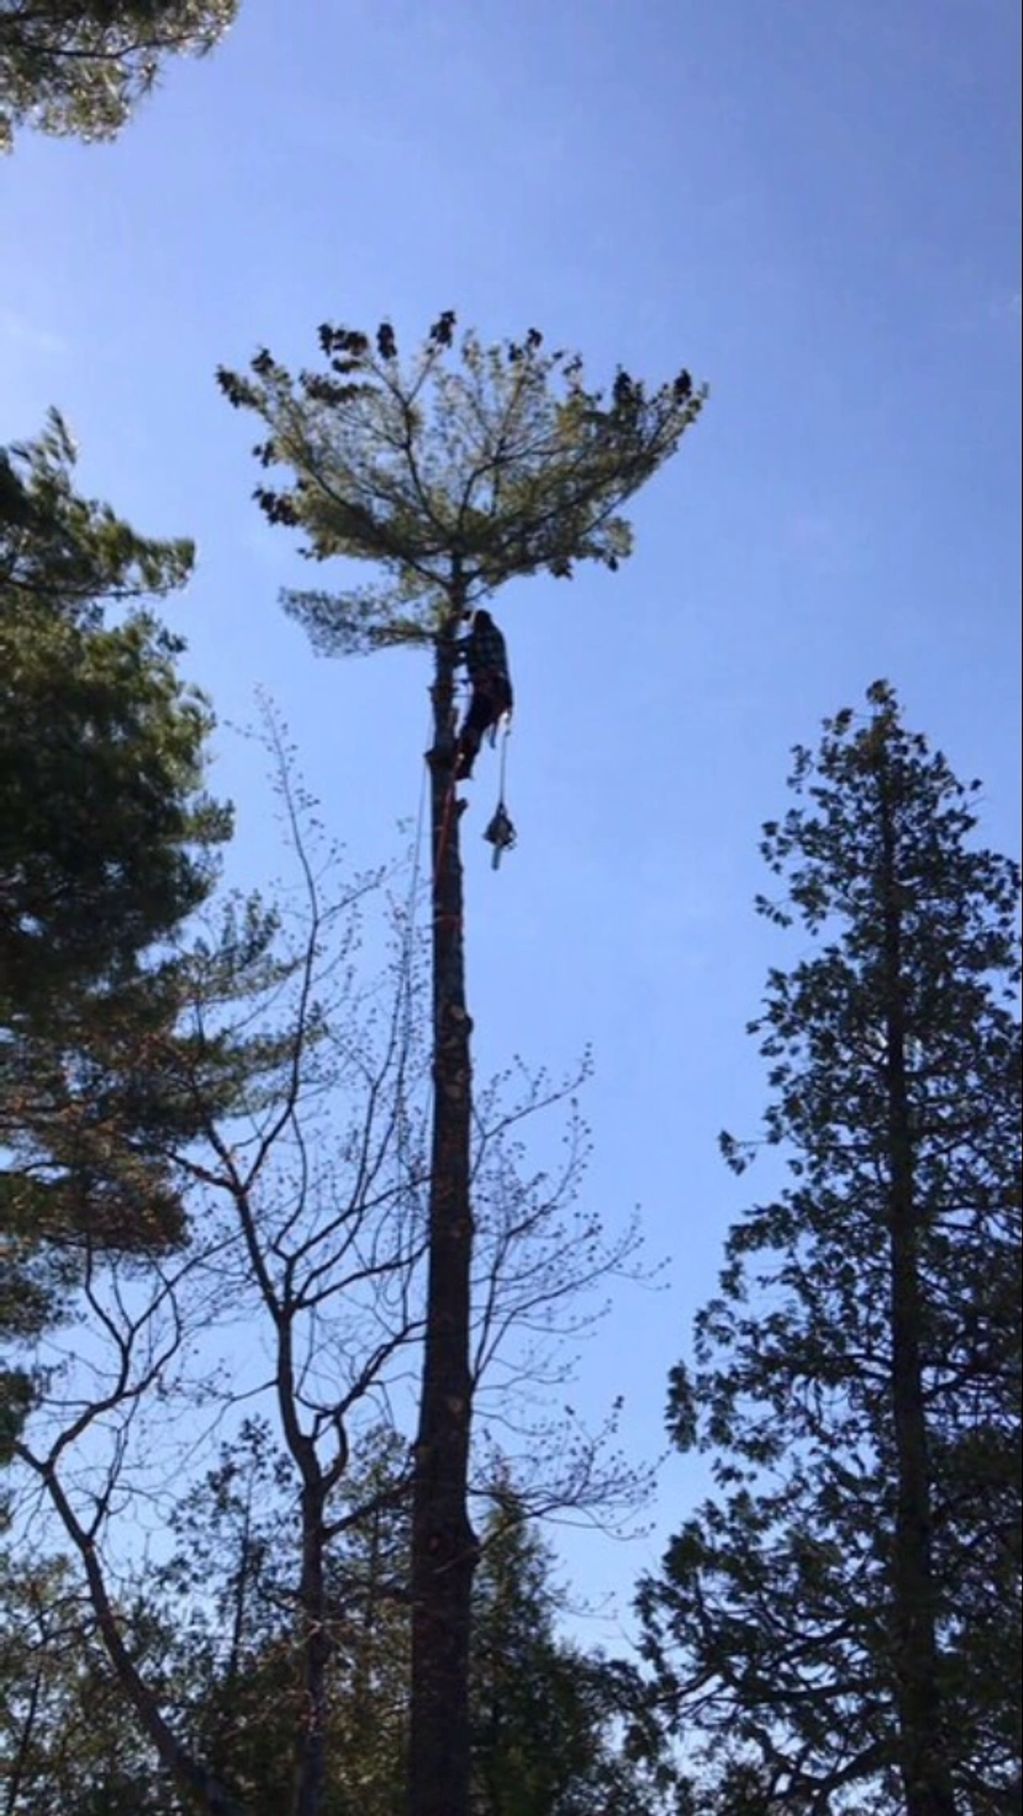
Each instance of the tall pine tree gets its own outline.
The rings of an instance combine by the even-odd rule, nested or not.
[[[988,1816],[1018,1808],[1020,1464],[1018,869],[975,843],[974,791],[957,782],[944,757],[903,726],[894,692],[876,683],[866,721],[847,711],[827,723],[818,753],[798,749],[792,781],[798,804],[765,830],[763,851],[782,893],[757,905],[778,926],[800,928],[805,952],[790,971],[772,970],[757,1032],[771,1071],[766,1140],[783,1148],[791,1180],[775,1201],[753,1207],[730,1232],[720,1294],[697,1319],[695,1369],[679,1366],[672,1378],[669,1421],[678,1446],[711,1451],[718,1489],[671,1542],[661,1575],[641,1589],[648,1646],[680,1728],[706,1745],[701,1807],[757,1816],[784,1810]],[[750,1150],[726,1136],[725,1156],[742,1171]]]
[[[519,343],[486,346],[471,332],[456,342],[454,313],[439,316],[418,353],[403,365],[392,326],[383,322],[374,335],[324,324],[319,333],[328,371],[293,375],[264,350],[251,363],[251,377],[220,370],[219,381],[230,402],[260,415],[270,433],[256,451],[264,466],[290,470],[291,483],[255,493],[270,521],[302,529],[310,557],[364,560],[383,572],[384,582],[338,596],[317,591],[288,596],[286,603],[328,653],[364,653],[399,643],[422,647],[433,654],[431,777],[434,1083],[428,1286],[413,1512],[410,1816],[467,1816],[469,1788],[469,1651],[471,1589],[477,1549],[466,1506],[472,1398],[469,1346],[473,1229],[470,1140],[472,1126],[471,1031],[464,981],[463,898],[456,769],[455,681],[459,635],[469,611],[511,579],[538,573],[569,577],[576,562],[593,559],[615,569],[632,545],[621,507],[672,454],[703,404],[687,372],[652,392],[619,370],[609,398],[584,384],[581,359],[546,350],[535,328]]]
[[[170,1079],[182,1050],[177,1024],[182,979],[169,945],[213,888],[218,848],[230,832],[230,816],[202,788],[212,716],[204,699],[184,683],[175,664],[182,647],[138,601],[182,585],[193,560],[189,543],[143,539],[108,508],[74,491],[74,451],[63,421],[54,413],[43,436],[0,453],[0,1334],[27,1337],[52,1316],[88,1249],[149,1253],[179,1239],[184,1219],[164,1149],[189,1128],[190,1109]],[[14,1368],[0,1376],[8,1440],[28,1384]],[[110,605],[123,609],[118,623],[106,621]]]

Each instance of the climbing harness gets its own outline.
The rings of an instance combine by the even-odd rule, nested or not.
[[[517,839],[516,830],[508,812],[504,800],[508,744],[511,728],[511,712],[506,710],[489,730],[489,743],[494,748],[500,733],[501,743],[499,778],[499,798],[495,811],[482,836],[493,846],[492,869],[498,870],[502,853],[513,848]],[[434,857],[434,876],[439,877],[447,850],[453,814],[461,812],[466,804],[457,798],[457,777],[452,777],[445,797]]]
[[[498,870],[503,851],[512,849],[516,842],[516,831],[507,811],[504,798],[508,743],[511,727],[511,716],[507,712],[504,716],[504,723],[501,750],[499,784],[499,799],[494,813],[482,837],[493,846],[492,869]],[[495,725],[491,735],[491,744],[495,743],[498,729]]]

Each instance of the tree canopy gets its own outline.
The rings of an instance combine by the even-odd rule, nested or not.
[[[339,595],[311,591],[286,594],[285,603],[327,653],[363,653],[391,643],[430,643],[451,611],[452,586],[465,610],[511,579],[543,571],[568,578],[577,562],[595,560],[613,568],[632,550],[631,531],[620,509],[675,450],[705,401],[686,371],[652,391],[619,369],[609,395],[587,386],[580,356],[545,349],[541,332],[532,328],[520,342],[484,344],[472,330],[456,338],[455,314],[446,310],[408,363],[402,364],[394,329],[384,321],[373,335],[324,323],[318,334],[328,370],[293,375],[264,349],[252,360],[249,377],[220,368],[219,383],[231,403],[259,414],[270,433],[255,451],[264,467],[290,467],[294,479],[282,487],[260,486],[255,494],[269,521],[302,528],[305,554],[318,561],[337,556],[378,564],[388,580]]]
[[[238,0],[0,0],[0,151],[11,149],[16,128],[31,126],[49,133],[94,140],[115,137],[156,81],[164,58],[172,54],[206,52],[220,40],[236,15]]]

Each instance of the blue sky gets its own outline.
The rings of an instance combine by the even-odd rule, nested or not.
[[[705,417],[634,508],[638,552],[620,573],[521,584],[498,600],[519,696],[508,789],[521,844],[495,878],[479,836],[494,801],[494,760],[481,763],[467,820],[469,979],[483,1073],[515,1052],[557,1068],[592,1042],[598,1068],[585,1105],[596,1138],[590,1192],[612,1221],[641,1204],[652,1254],[671,1254],[670,1289],[656,1298],[626,1292],[584,1359],[583,1405],[625,1392],[629,1443],[642,1458],[660,1449],[666,1370],[687,1345],[691,1313],[713,1288],[725,1228],[754,1184],[731,1181],[716,1156],[717,1129],[752,1130],[764,1100],[763,1075],[743,1023],[755,1012],[766,968],[795,950],[753,916],[759,823],[783,806],[788,748],[882,674],[897,683],[909,720],[944,748],[960,774],[986,778],[985,836],[1005,849],[1017,842],[1019,487],[1018,5],[1009,0],[579,0],[557,8],[536,0],[243,1],[237,27],[213,57],[168,68],[161,89],[114,146],[86,147],[26,135],[0,171],[0,440],[32,433],[55,401],[81,441],[83,485],[148,531],[197,537],[197,579],[169,613],[222,719],[214,785],[239,808],[233,875],[252,882],[278,869],[279,854],[258,759],[228,726],[251,718],[254,688],[267,684],[297,738],[304,773],[357,861],[389,856],[417,802],[427,709],[424,659],[403,653],[348,664],[318,660],[276,604],[278,588],[310,580],[287,533],[267,529],[251,501],[253,424],[230,413],[212,382],[217,362],[239,365],[264,341],[289,363],[312,362],[321,319],[371,326],[387,314],[408,339],[448,306],[491,339],[537,325],[608,377],[617,362],[655,381],[686,365],[713,391]],[[622,1595],[684,1511],[697,1475],[678,1461],[666,1470],[652,1536],[628,1549],[576,1538],[567,1549],[577,1588]]]

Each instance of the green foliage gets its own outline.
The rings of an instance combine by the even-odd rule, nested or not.
[[[177,53],[203,53],[213,47],[227,30],[237,12],[237,0],[0,0],[0,150],[11,149],[15,128],[28,125],[53,134],[70,134],[88,140],[113,138],[127,121],[140,99],[154,86],[164,56]]]
[[[443,313],[407,367],[401,365],[393,329],[384,322],[373,336],[325,324],[319,331],[327,372],[302,371],[296,379],[265,350],[255,357],[248,377],[220,368],[218,380],[231,403],[259,414],[270,434],[254,451],[264,467],[289,468],[295,477],[283,488],[258,487],[256,496],[269,521],[303,529],[306,554],[317,561],[340,555],[382,568],[386,581],[336,596],[321,592],[288,593],[284,602],[326,652],[361,653],[393,643],[429,643],[447,622],[454,604],[471,606],[513,578],[542,571],[568,578],[577,561],[596,560],[614,569],[631,550],[631,532],[620,508],[673,452],[705,401],[686,372],[652,392],[619,370],[609,399],[586,386],[580,357],[545,351],[540,333],[531,329],[522,343],[485,346],[471,331],[456,342],[454,313]]]
[[[57,415],[39,441],[0,452],[0,1155],[0,1326],[13,1338],[27,1338],[58,1309],[61,1289],[79,1274],[86,1249],[112,1247],[145,1254],[176,1239],[182,1229],[179,1202],[161,1153],[168,1135],[183,1136],[192,1113],[179,1082],[186,1049],[174,1028],[196,961],[170,951],[180,926],[208,897],[216,877],[215,852],[230,832],[230,816],[201,787],[212,717],[205,700],[182,682],[174,663],[182,647],[148,612],[129,608],[118,624],[106,624],[103,607],[182,585],[192,562],[188,543],[143,540],[107,508],[78,497],[72,486],[74,451]],[[213,1049],[204,1058],[208,1070],[225,1058]],[[24,1383],[13,1379],[11,1396],[23,1401]]]
[[[484,1546],[475,1584],[472,1668],[473,1750],[472,1816],[589,1816],[598,1809],[607,1816],[648,1816],[662,1808],[675,1777],[664,1757],[647,1690],[632,1665],[587,1652],[558,1635],[556,1622],[563,1600],[554,1582],[552,1555],[522,1518],[514,1496],[508,1493],[483,1532]]]
[[[202,769],[212,718],[204,698],[183,684],[174,665],[184,646],[141,610],[109,628],[103,621],[104,602],[127,602],[182,586],[191,570],[192,545],[143,539],[107,508],[76,496],[72,486],[74,452],[62,421],[54,412],[44,437],[0,454],[0,677],[2,824],[0,854],[0,965],[23,997],[30,989],[53,993],[71,976],[86,981],[129,966],[140,947],[164,935],[209,893],[209,852],[230,833],[229,816],[201,793]]]
[[[290,1468],[259,1421],[246,1421],[233,1445],[224,1445],[220,1463],[190,1494],[175,1523],[176,1551],[151,1584],[163,1620],[172,1619],[174,1608],[191,1608],[189,1628],[179,1634],[176,1669],[181,1715],[192,1747],[234,1790],[251,1816],[273,1816],[289,1806],[297,1741],[305,1716],[298,1624],[296,1526]],[[408,1659],[407,1595],[408,1505],[403,1488],[405,1448],[390,1432],[367,1433],[364,1465],[354,1467],[331,1513],[341,1530],[329,1551],[330,1626],[328,1773],[322,1816],[401,1816],[403,1792]]]
[[[297,1547],[290,1470],[261,1423],[250,1419],[223,1448],[219,1462],[184,1498],[174,1524],[171,1554],[142,1578],[120,1613],[124,1629],[176,1728],[251,1816],[276,1816],[291,1805],[295,1743],[305,1705],[295,1634]],[[508,1493],[485,1525],[483,1558],[476,1582],[472,1689],[475,1816],[651,1816],[669,1809],[673,1775],[665,1760],[648,1693],[634,1668],[564,1641],[556,1629],[562,1598],[553,1582],[552,1561]],[[392,1433],[367,1436],[362,1467],[355,1468],[331,1511],[338,1530],[331,1548],[328,1767],[321,1816],[402,1816],[410,1636],[408,1598],[409,1506],[406,1450]],[[137,1810],[147,1816],[182,1816],[182,1797],[157,1772],[113,1681],[85,1610],[59,1570],[11,1575],[0,1609],[0,1680],[10,1687],[0,1751],[8,1770],[24,1733],[33,1683],[39,1677],[18,1813],[58,1808],[70,1816]]]
[[[113,1677],[89,1615],[61,1563],[35,1568],[11,1556],[0,1556],[0,1768],[6,1792],[5,1810],[17,1816],[167,1816],[178,1810],[158,1769],[139,1749],[133,1717]],[[137,1653],[159,1658],[164,1639],[128,1609],[124,1623]]]
[[[765,830],[763,852],[784,891],[758,905],[778,925],[798,924],[812,948],[790,971],[772,970],[763,1013],[753,1025],[771,1069],[766,1141],[784,1151],[791,1182],[776,1200],[753,1207],[730,1233],[720,1295],[697,1318],[695,1369],[675,1369],[668,1418],[675,1443],[712,1452],[718,1492],[681,1529],[641,1598],[650,1653],[680,1726],[707,1749],[701,1807],[760,1816],[785,1809],[900,1811],[896,1628],[893,1565],[897,1473],[893,1405],[891,1073],[893,1009],[905,1036],[923,1396],[926,1413],[943,1734],[963,1811],[985,1816],[1016,1807],[1019,1702],[1020,1458],[1018,871],[1008,860],[974,845],[976,789],[958,784],[942,755],[903,727],[892,690],[875,685],[866,722],[847,712],[826,723],[819,753],[797,750],[792,783],[799,802]],[[901,944],[897,980],[885,961],[886,914],[893,906]],[[751,1151],[726,1136],[725,1156],[741,1172]],[[894,831],[894,852],[885,852],[881,807]]]

